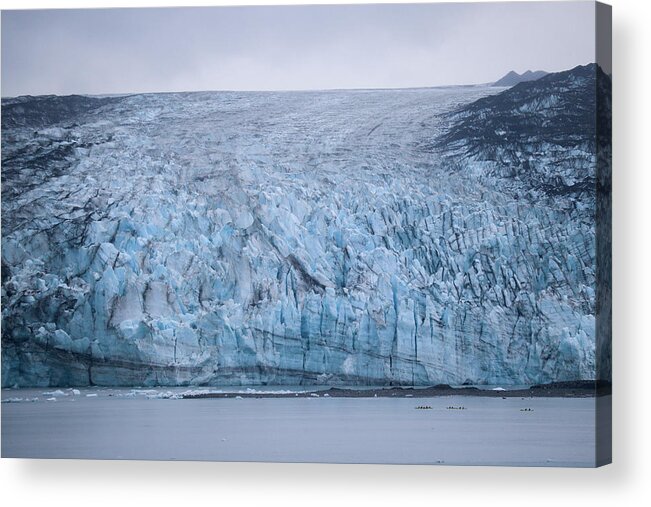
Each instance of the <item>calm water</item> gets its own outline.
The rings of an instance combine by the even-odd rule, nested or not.
[[[594,398],[513,398],[449,397],[427,398],[317,398],[235,399],[174,399],[188,388],[174,389],[83,389],[79,390],[15,389],[2,391],[2,457],[250,461],[365,463],[409,463],[547,466],[593,466],[595,453]],[[432,410],[416,410],[419,405],[430,405]],[[449,406],[463,406],[466,410],[449,410]]]

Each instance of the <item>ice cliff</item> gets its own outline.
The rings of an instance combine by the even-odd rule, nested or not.
[[[122,97],[26,97],[2,100],[2,385],[343,384],[526,383],[596,378],[595,324],[596,280],[594,94],[596,69],[592,66],[504,89],[476,87],[400,90],[266,93],[226,92],[134,95]]]

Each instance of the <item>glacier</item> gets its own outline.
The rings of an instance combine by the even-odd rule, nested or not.
[[[301,92],[206,92],[143,94],[114,97],[24,97],[2,100],[2,386],[314,385],[321,384],[426,385],[439,383],[508,385],[598,378],[602,359],[597,347],[596,148],[589,138],[565,129],[573,111],[588,122],[596,72],[591,66],[505,89],[488,86]],[[535,138],[516,126],[541,123],[552,128]],[[490,136],[476,130],[478,124],[489,129]]]

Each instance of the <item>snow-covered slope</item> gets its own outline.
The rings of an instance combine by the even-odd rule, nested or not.
[[[595,377],[595,243],[594,198],[587,192],[546,196],[517,192],[504,174],[479,170],[481,162],[464,154],[457,137],[449,150],[436,141],[449,134],[454,111],[498,90],[489,86],[434,89],[330,92],[149,94],[107,99],[38,98],[58,113],[25,115],[34,99],[3,101],[2,158],[2,381],[3,385],[99,385],[365,383],[372,384],[498,383],[516,384]],[[577,172],[589,171],[589,144],[569,145],[577,154]]]

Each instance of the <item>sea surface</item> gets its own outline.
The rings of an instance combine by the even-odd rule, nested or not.
[[[440,397],[362,398],[332,398],[316,393],[312,397],[261,398],[181,399],[181,394],[187,392],[219,391],[215,389],[107,389],[87,388],[83,389],[6,389],[2,391],[2,457],[113,459],[305,462],[470,465],[554,466],[591,467],[595,461],[595,398],[518,398],[451,396]],[[253,393],[253,388],[231,388],[229,392]]]

